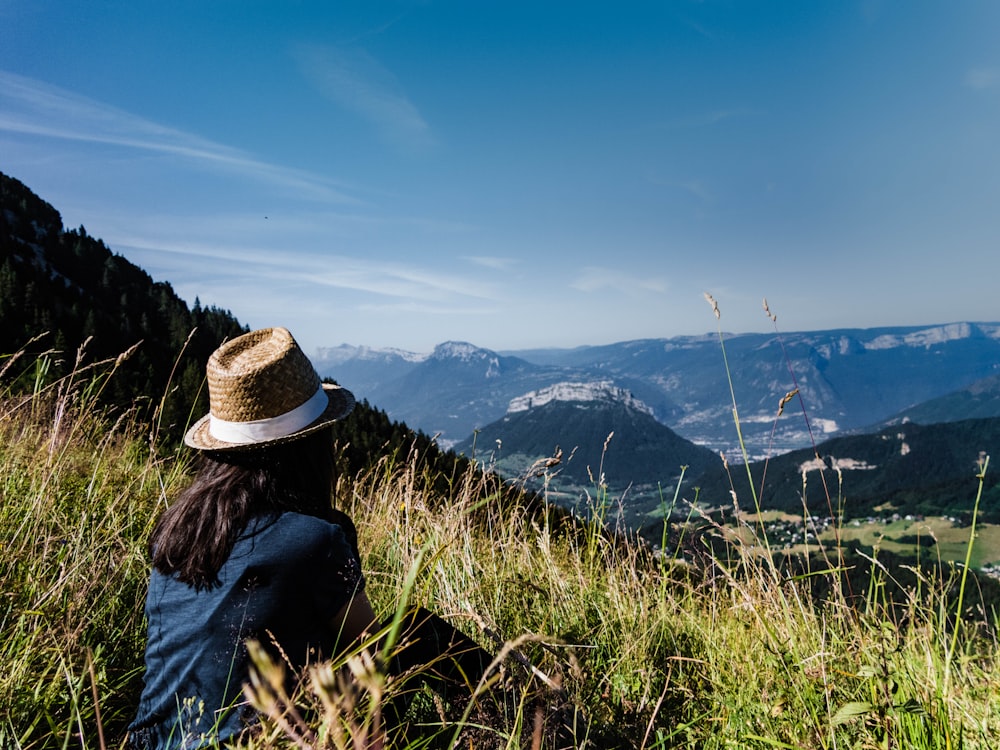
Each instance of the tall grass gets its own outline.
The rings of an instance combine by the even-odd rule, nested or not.
[[[975,610],[972,589],[963,589],[963,612],[955,612],[951,574],[926,579],[901,608],[884,601],[880,577],[893,574],[874,564],[871,585],[861,607],[831,586],[825,599],[814,599],[810,579],[779,572],[754,536],[736,538],[725,557],[694,541],[686,556],[657,557],[641,543],[616,537],[590,522],[555,524],[495,481],[474,471],[449,479],[447,497],[432,492],[419,455],[390,453],[360,475],[340,477],[335,500],[358,524],[370,597],[378,613],[391,622],[402,601],[436,611],[503,659],[502,683],[509,700],[494,711],[477,712],[465,705],[450,713],[431,701],[422,718],[438,727],[437,743],[447,747],[553,747],[547,722],[584,712],[574,743],[599,748],[992,748],[1000,737],[1000,694],[994,621]],[[20,396],[5,391],[0,406],[0,652],[0,748],[118,748],[140,689],[144,632],[142,605],[148,569],[145,546],[153,519],[183,484],[189,467],[184,457],[151,453],[147,426],[93,406],[95,379],[115,376],[111,362],[104,371]],[[298,695],[277,695],[274,666],[261,654],[250,694],[265,713],[264,730],[251,747],[357,747],[376,738],[382,698],[400,687],[384,681],[361,650],[306,676]],[[596,488],[595,511],[608,502]]]
[[[94,408],[94,398],[117,365],[113,360],[83,373],[78,371],[46,387],[39,386],[23,397],[2,389],[0,404],[0,577],[3,581],[0,619],[0,747],[91,746],[98,737],[98,725],[119,731],[131,717],[141,679],[139,671],[143,646],[142,604],[148,568],[144,546],[155,512],[183,476],[182,462],[158,462],[151,457],[141,428],[128,412],[116,414]],[[47,369],[45,357],[26,366],[26,371]]]

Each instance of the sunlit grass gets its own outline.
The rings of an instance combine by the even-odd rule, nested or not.
[[[521,502],[494,480],[472,471],[453,480],[447,497],[431,493],[418,455],[388,455],[358,476],[340,477],[335,502],[356,519],[370,594],[377,612],[391,622],[401,600],[433,609],[503,659],[510,700],[492,713],[426,711],[444,747],[552,747],[549,735],[536,732],[534,721],[547,710],[580,708],[589,720],[576,739],[595,748],[992,748],[1000,735],[1000,686],[993,615],[967,607],[961,620],[951,608],[949,573],[922,581],[920,595],[889,608],[877,579],[852,607],[837,584],[820,602],[810,598],[810,578],[790,578],[772,565],[752,535],[719,556],[697,542],[677,556],[656,557],[643,545],[606,534],[597,525],[558,523]],[[183,458],[150,454],[147,430],[123,415],[99,411],[78,389],[52,387],[22,400],[7,392],[0,406],[0,653],[0,748],[118,748],[139,696],[144,630],[142,607],[148,567],[145,545],[154,517],[184,484],[189,466]],[[274,704],[253,747],[355,746],[372,740],[381,693],[402,687],[378,682],[359,652],[307,678],[300,694]],[[287,721],[293,704],[305,708],[301,726]],[[616,498],[601,497],[599,485],[594,491],[595,512]],[[839,572],[813,571],[813,575],[839,582]]]
[[[904,556],[949,563],[964,561],[969,543],[969,528],[946,516],[929,516],[920,518],[869,521],[863,518],[846,522],[837,530],[827,529],[818,534],[816,543],[793,545],[782,551],[806,554],[817,549],[818,544],[832,546],[839,542],[847,547],[855,543],[865,548],[874,548]],[[976,531],[976,540],[970,565],[974,569],[1000,562],[1000,526],[993,524],[980,524]],[[801,516],[785,512],[769,511],[759,514],[747,514],[743,517],[748,525],[753,525],[759,518],[765,525],[780,522],[805,528]]]

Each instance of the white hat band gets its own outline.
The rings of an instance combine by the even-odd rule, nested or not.
[[[209,434],[218,440],[235,445],[243,445],[281,438],[294,433],[306,427],[322,415],[330,403],[325,390],[321,388],[303,404],[288,412],[274,417],[246,422],[234,422],[223,420],[211,415],[209,421]]]

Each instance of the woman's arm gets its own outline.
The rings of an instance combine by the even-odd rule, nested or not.
[[[334,630],[338,635],[338,643],[341,651],[362,640],[364,636],[373,634],[379,627],[375,614],[365,592],[361,591],[354,596],[334,617],[332,623]]]

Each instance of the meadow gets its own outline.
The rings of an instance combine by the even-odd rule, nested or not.
[[[970,548],[970,529],[949,516],[903,517],[887,512],[884,517],[853,519],[838,526],[827,525],[808,543],[797,541],[784,545],[782,549],[796,553],[808,554],[821,548],[856,543],[863,548],[875,551],[884,551],[921,561],[931,560],[936,563],[964,563]],[[970,567],[977,570],[987,567],[996,567],[1000,561],[1000,525],[978,522],[969,560]],[[766,511],[759,514],[751,513],[742,514],[741,522],[746,528],[762,523],[771,540],[787,538],[789,529],[802,530],[810,527],[810,520],[799,515],[776,511]]]
[[[860,603],[844,596],[836,547],[826,547],[830,567],[792,576],[776,567],[751,521],[723,556],[693,539],[683,554],[656,554],[643,542],[609,534],[597,524],[557,522],[557,516],[521,502],[510,488],[474,470],[457,476],[430,477],[416,452],[387,452],[356,476],[340,476],[333,501],[358,523],[370,597],[378,613],[392,623],[404,604],[428,606],[498,654],[498,684],[480,686],[484,696],[503,695],[491,708],[426,706],[419,718],[431,737],[393,746],[476,748],[553,747],[553,724],[571,723],[573,746],[600,748],[995,748],[1000,742],[1000,687],[996,613],[980,605],[967,575],[977,529],[965,528],[965,565],[941,567],[900,603],[885,602],[881,577],[892,574],[873,565],[869,589]],[[188,452],[162,449],[155,425],[139,421],[132,412],[99,408],[95,397],[116,374],[113,363],[18,392],[0,385],[0,748],[120,748],[141,687],[144,638],[143,601],[148,572],[147,539],[155,518],[189,479],[193,462]],[[361,649],[307,674],[295,694],[284,693],[280,667],[261,655],[249,694],[264,714],[261,732],[247,748],[379,747],[377,725],[382,703],[403,686],[384,680]],[[824,598],[813,599],[810,578],[829,578]],[[0,359],[8,375],[36,367]],[[597,486],[594,503],[607,503]],[[736,499],[753,511],[753,498]]]

